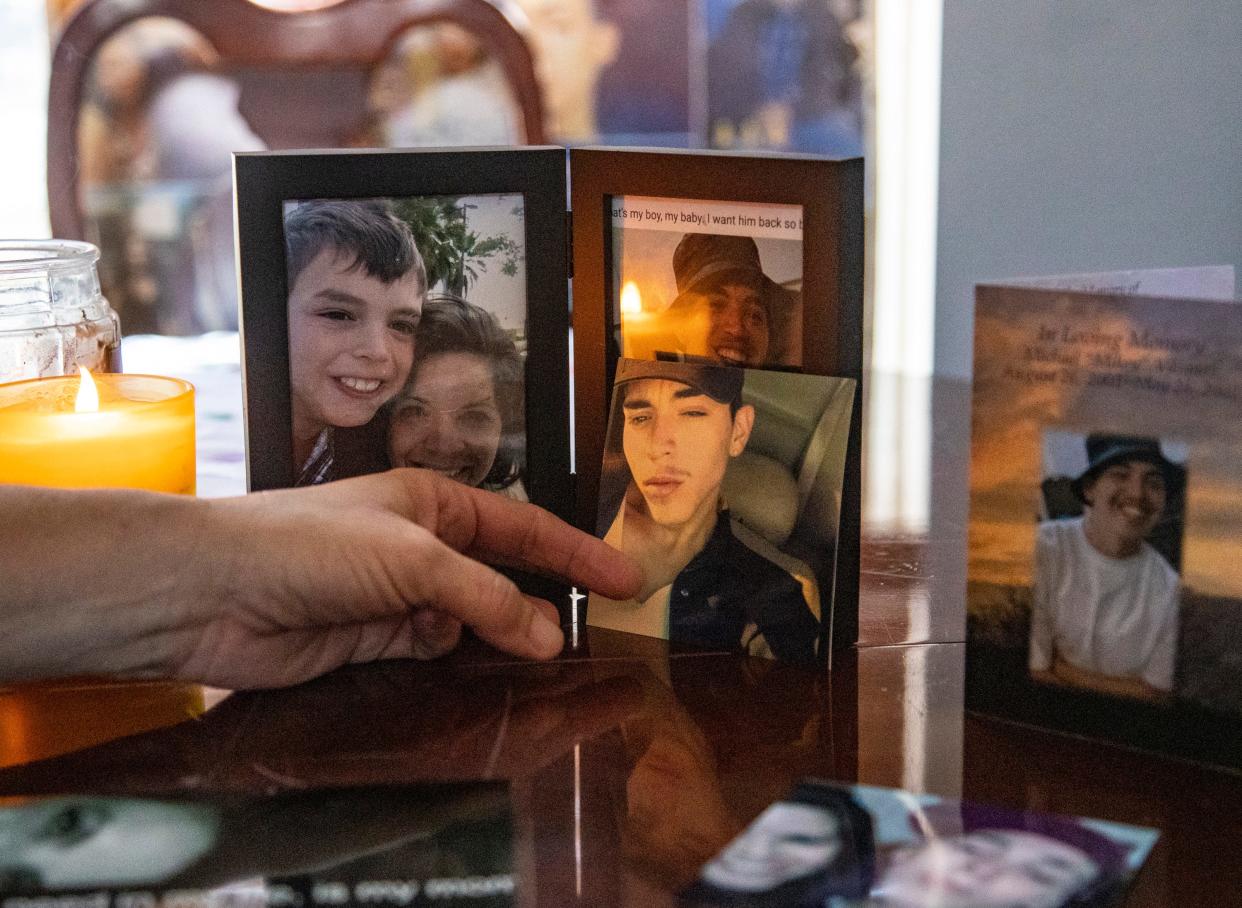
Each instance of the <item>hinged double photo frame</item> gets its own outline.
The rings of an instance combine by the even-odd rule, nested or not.
[[[668,504],[691,499],[725,537],[742,539],[796,579],[815,618],[814,653],[853,644],[857,634],[863,321],[863,161],[636,149],[521,147],[476,149],[262,152],[234,156],[249,489],[264,491],[413,465],[538,505],[583,529],[605,535],[610,514],[634,510],[627,532]],[[671,435],[642,455],[658,465],[649,477],[636,459],[638,426],[664,426],[657,411],[633,418],[629,411],[669,381],[694,388],[699,405],[679,418],[709,422],[737,372],[725,466],[676,465]],[[519,576],[519,586],[557,602],[566,624],[599,623],[562,588]],[[756,653],[784,658],[772,618],[739,613]],[[700,558],[647,593],[667,603]],[[677,614],[663,606],[663,630],[621,627],[678,641]],[[609,417],[619,368],[626,398]],[[730,609],[712,590],[699,590],[720,613]],[[631,466],[610,472],[624,449]],[[721,645],[719,634],[696,640],[701,645]],[[706,450],[682,439],[682,450]]]

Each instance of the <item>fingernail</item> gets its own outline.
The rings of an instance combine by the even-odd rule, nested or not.
[[[541,614],[537,614],[530,627],[530,639],[533,647],[542,658],[550,658],[558,654],[564,646],[564,640],[563,633],[557,624],[549,620]]]

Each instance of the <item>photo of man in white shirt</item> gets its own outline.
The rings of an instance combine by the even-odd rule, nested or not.
[[[1034,680],[1090,689],[1102,693],[1154,701],[1163,700],[1173,689],[1178,637],[1179,576],[1169,560],[1148,542],[1157,525],[1168,516],[1169,503],[1185,483],[1185,469],[1166,457],[1157,439],[1092,433],[1086,440],[1088,466],[1069,486],[1083,507],[1082,517],[1043,521],[1037,530],[1035,583],[1028,665]]]

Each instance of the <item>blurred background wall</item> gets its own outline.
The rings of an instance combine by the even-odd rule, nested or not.
[[[1022,274],[1215,263],[1239,264],[1242,254],[1242,120],[1235,114],[1242,87],[1242,3],[1231,0],[1178,4],[1162,0],[493,0],[526,36],[540,77],[550,140],[865,155],[868,160],[868,352],[882,371],[969,376],[973,283]],[[447,28],[411,33],[371,75],[353,144],[413,144],[523,141],[506,90],[478,41]],[[0,235],[47,236],[43,139],[49,47],[70,14],[86,0],[0,0],[0,110],[9,129],[0,154]],[[143,250],[134,243],[108,255],[117,265],[134,258],[139,294],[152,290],[142,279]],[[335,0],[262,0],[285,9],[329,5]],[[488,104],[462,105],[461,97],[490,98]]]
[[[974,282],[1025,275],[1213,264],[1242,265],[1242,64],[1242,3],[1232,0],[1178,3],[1167,0],[944,0],[935,365],[940,374],[970,376]]]
[[[70,57],[86,55],[70,198],[77,200],[84,237],[101,246],[100,278],[128,333],[190,334],[236,325],[227,194],[231,151],[261,148],[501,145],[529,142],[526,113],[497,55],[497,35],[445,22],[416,24],[386,37],[360,59],[301,58],[292,65],[276,28],[257,41],[236,24],[240,1],[205,4],[220,14],[203,33],[157,13],[159,4],[91,49],[75,31]],[[837,156],[862,155],[868,113],[868,16],[861,0],[472,0],[498,8],[530,50],[542,99],[544,138],[561,143],[800,151]],[[0,0],[0,45],[4,111],[20,128],[16,141],[0,152],[0,177],[9,205],[0,220],[3,235],[40,236],[49,232],[41,198],[47,178],[43,163],[49,51],[75,16],[97,0]],[[331,6],[365,8],[353,0],[251,0],[290,21]],[[289,47],[321,40],[303,25]],[[240,60],[216,42],[221,37],[245,51]],[[143,11],[142,0],[125,8]]]

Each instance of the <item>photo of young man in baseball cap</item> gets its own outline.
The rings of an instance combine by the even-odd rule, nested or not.
[[[797,577],[738,538],[722,490],[729,464],[745,451],[755,424],[755,407],[743,401],[744,370],[703,363],[623,360],[618,365],[604,471],[625,489],[615,514],[604,513],[603,539],[638,559],[645,569],[647,581],[635,600],[619,602],[591,595],[586,620],[591,625],[659,637],[675,642],[772,655],[779,659],[808,663],[815,660],[820,628]]]

